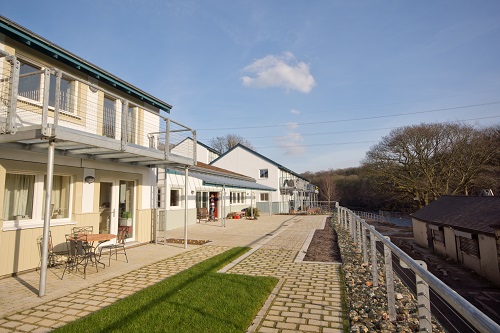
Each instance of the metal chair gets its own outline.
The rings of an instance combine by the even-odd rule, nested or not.
[[[117,235],[115,244],[100,246],[99,258],[101,257],[103,249],[104,250],[109,250],[109,261],[108,266],[110,266],[110,264],[111,258],[113,254],[113,249],[115,256],[115,260],[119,260],[117,258],[118,254],[124,254],[126,259],[127,264],[128,263],[128,259],[125,248],[125,241],[127,233],[127,228],[125,227],[119,227],[119,230]],[[122,250],[123,252],[124,253],[119,253],[118,250]]]
[[[48,258],[47,265],[49,267],[53,267],[59,264],[63,264],[64,262],[64,258],[68,256],[68,251],[66,250],[59,250],[55,251],[54,248],[51,233],[49,230],[48,254]],[[43,235],[42,235],[37,238],[37,243],[40,257],[40,261],[38,266],[36,270],[38,270],[41,266],[42,249],[43,241]]]
[[[83,266],[84,279],[86,279],[86,269],[89,262],[93,263],[97,263],[96,255],[93,247],[88,248],[84,245],[87,243],[85,234],[81,234],[77,236],[71,235],[66,235],[66,243],[68,250],[68,257],[65,268],[62,275],[61,279],[63,278],[66,271],[78,270],[80,266]],[[95,264],[97,273],[98,271],[97,264]]]

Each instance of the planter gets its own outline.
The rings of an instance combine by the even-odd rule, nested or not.
[[[119,218],[119,226],[132,226],[132,218]]]

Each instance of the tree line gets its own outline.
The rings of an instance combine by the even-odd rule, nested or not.
[[[480,195],[489,189],[496,195],[500,195],[500,125],[478,128],[464,124],[452,123],[440,124],[424,124],[401,127],[393,130],[378,143],[370,148],[360,166],[352,168],[303,173],[302,175],[320,188],[319,201],[340,201],[341,205],[351,208],[375,211],[382,210],[412,212],[424,206],[443,195]]]

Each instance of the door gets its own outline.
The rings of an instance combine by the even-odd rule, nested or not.
[[[119,229],[126,229],[126,239],[133,239],[135,232],[134,228],[135,196],[135,181],[115,180],[104,180],[100,182],[99,206],[100,210],[99,233],[106,233],[117,234]]]

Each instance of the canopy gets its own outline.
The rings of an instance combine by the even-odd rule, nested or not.
[[[229,187],[249,189],[255,190],[272,191],[276,191],[276,189],[271,187],[256,183],[256,182],[247,181],[233,178],[212,175],[193,172],[191,172],[189,176],[202,180],[204,185],[226,186]]]

